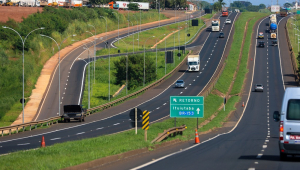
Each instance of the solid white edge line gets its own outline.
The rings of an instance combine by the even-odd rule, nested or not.
[[[284,90],[285,90],[284,80],[282,70],[281,58],[282,60],[281,56],[280,52],[281,54],[280,49],[280,47],[279,49],[280,43],[279,38],[278,38],[277,39],[278,43],[277,48],[278,46],[279,54],[280,68],[281,68],[280,71],[281,69],[281,74],[283,86]],[[282,20],[283,19],[283,17],[278,23],[278,26]],[[278,27],[277,32],[277,36],[278,37],[278,34],[279,26]]]
[[[85,77],[85,72],[86,66],[90,63],[86,63],[84,67],[82,79],[82,81],[80,93],[78,104],[79,105],[80,105],[81,95],[82,97],[83,85]]]

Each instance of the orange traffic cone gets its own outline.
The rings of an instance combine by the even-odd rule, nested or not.
[[[42,136],[41,147],[45,147],[45,141],[44,136]]]
[[[198,134],[197,129],[195,129],[195,144],[201,143],[200,142]]]
[[[244,107],[244,101],[242,104],[242,107]]]

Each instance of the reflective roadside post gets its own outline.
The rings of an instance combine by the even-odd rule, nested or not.
[[[167,67],[166,62],[166,42],[167,38],[165,38],[165,76],[166,74],[166,65]],[[166,35],[165,33],[164,36]]]
[[[148,39],[152,37],[150,37],[147,39],[146,40],[144,44],[144,75],[143,86],[145,86],[145,45]],[[156,36],[151,36],[154,37]]]
[[[23,67],[22,65],[23,71],[23,87],[22,102],[22,107],[23,111],[22,118],[22,123],[24,123],[24,99],[25,101],[24,96],[24,50],[25,42],[28,36],[33,32],[37,30],[44,29],[44,27],[39,28],[35,29],[28,33],[24,39],[22,37],[17,31],[12,28],[6,26],[2,26],[2,28],[7,29],[9,29],[13,31],[18,34],[21,39],[23,48],[22,51],[22,57]]]

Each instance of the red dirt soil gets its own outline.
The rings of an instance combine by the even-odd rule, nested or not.
[[[1,16],[0,18],[0,22],[5,22],[9,20],[9,18],[13,19],[18,22],[22,22],[23,21],[22,17],[26,18],[31,14],[35,13],[39,10],[41,13],[43,10],[43,8],[41,7],[26,7],[8,6],[0,6],[0,12]]]

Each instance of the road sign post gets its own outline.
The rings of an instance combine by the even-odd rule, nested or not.
[[[137,134],[137,108],[135,108],[135,134]]]
[[[145,135],[145,141],[147,141],[147,131],[149,128],[149,114],[150,112],[146,110],[144,111],[143,112],[143,116],[142,129],[144,129],[144,135],[145,133],[144,137]]]
[[[131,125],[135,127],[135,134],[137,134],[137,123],[140,119],[141,121],[142,116],[142,112],[139,108],[135,108],[131,110],[129,114],[130,119],[134,122],[131,123],[135,123]]]

